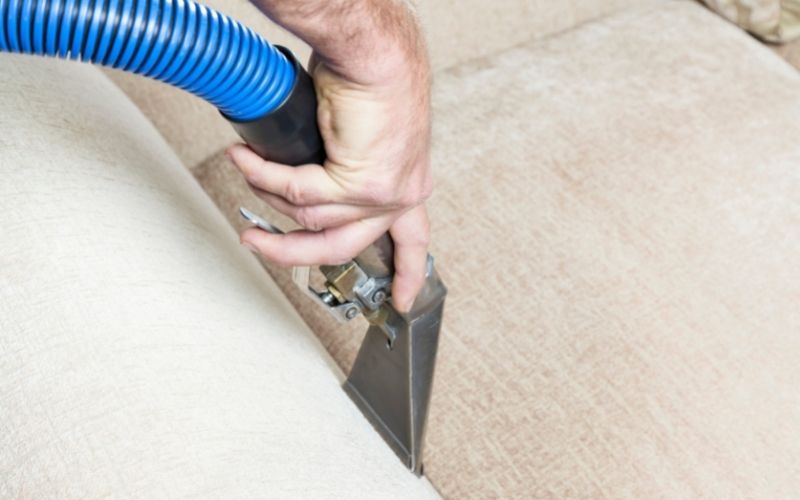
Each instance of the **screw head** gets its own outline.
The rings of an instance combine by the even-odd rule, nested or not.
[[[354,318],[358,315],[358,309],[356,306],[352,306],[345,311],[345,315],[346,319],[350,320]]]
[[[387,296],[386,292],[383,290],[378,290],[373,294],[372,299],[376,304],[380,304],[384,302],[386,300]]]

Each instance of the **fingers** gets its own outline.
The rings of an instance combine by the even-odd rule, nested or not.
[[[281,197],[294,205],[301,206],[335,203],[340,203],[385,208],[404,209],[420,202],[427,196],[424,184],[419,190],[406,188],[408,183],[377,172],[372,173],[370,182],[359,180],[359,176],[347,175],[348,168],[341,165],[337,167],[327,163],[325,167],[313,164],[290,166],[272,162],[263,159],[245,145],[237,144],[229,148],[225,153],[239,169],[252,187]]]
[[[414,300],[424,285],[427,265],[427,249],[429,241],[429,222],[425,206],[417,206],[397,219],[389,230],[395,245],[394,261],[395,267],[395,274],[392,289],[392,301],[396,309],[402,312],[408,312],[413,305]]]
[[[297,206],[276,195],[262,191],[256,191],[257,195],[277,211],[289,217],[306,229],[313,231],[318,231],[328,228],[337,227],[353,222],[385,214],[387,211],[378,208],[344,204],[327,204],[307,206]]]
[[[332,265],[344,263],[356,256],[388,229],[395,243],[395,275],[392,287],[392,301],[397,310],[408,312],[425,281],[429,224],[424,206],[417,206],[393,221],[396,212],[386,205],[380,207],[349,204],[345,190],[330,177],[324,168],[318,165],[307,165],[292,167],[264,160],[246,146],[236,145],[228,149],[228,154],[260,197],[277,210],[293,219],[307,229],[282,235],[272,234],[253,228],[242,233],[241,242],[271,261],[281,265]]]
[[[304,230],[291,232],[281,235],[268,233],[260,229],[252,228],[244,231],[240,237],[241,243],[270,261],[283,266],[322,265],[335,265],[344,263],[356,256],[386,231],[392,220],[390,216],[382,216],[316,232]]]
[[[349,223],[317,232],[305,230],[295,231],[284,234],[272,234],[256,228],[248,229],[241,234],[241,243],[270,261],[284,266],[321,265],[335,265],[344,263],[355,257],[388,229],[394,241],[394,256],[395,274],[392,286],[392,302],[399,311],[408,312],[425,282],[427,265],[427,248],[429,240],[429,221],[424,206],[419,206],[404,214],[393,223],[390,214]]]
[[[329,203],[344,202],[346,197],[344,189],[331,178],[323,167],[311,164],[293,167],[264,160],[249,148],[243,145],[234,145],[228,149],[226,153],[236,166],[240,169],[247,180],[254,187],[279,196],[293,204],[300,206]]]

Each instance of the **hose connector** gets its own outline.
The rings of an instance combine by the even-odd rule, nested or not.
[[[291,165],[298,165],[310,163],[321,164],[325,158],[324,144],[317,125],[317,101],[315,89],[312,79],[289,49],[281,46],[274,46],[282,52],[294,67],[296,76],[294,84],[285,100],[272,111],[260,118],[244,121],[236,120],[224,115],[243,140],[260,156],[271,161]]]

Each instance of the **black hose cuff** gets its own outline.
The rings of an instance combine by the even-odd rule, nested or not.
[[[310,163],[321,164],[325,158],[324,144],[320,135],[317,123],[317,102],[315,89],[311,78],[289,49],[281,46],[276,46],[295,67],[296,75],[294,86],[285,101],[270,113],[258,119],[247,121],[238,121],[224,115],[243,140],[258,154],[267,160],[290,165],[298,165]]]

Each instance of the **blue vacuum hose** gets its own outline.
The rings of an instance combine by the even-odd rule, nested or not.
[[[276,47],[241,23],[191,0],[0,0],[0,52],[8,52],[60,57],[103,65],[146,76],[188,91],[215,105],[254,149],[276,161],[294,164],[318,160],[323,152],[316,125],[316,100],[310,78],[288,50]],[[305,137],[288,137],[287,133],[305,135]]]

